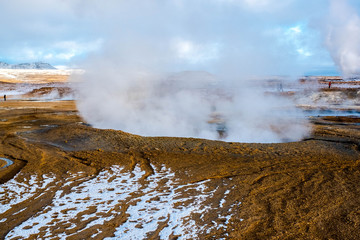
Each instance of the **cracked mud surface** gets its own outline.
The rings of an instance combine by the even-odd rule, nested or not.
[[[300,142],[272,144],[247,144],[184,138],[142,137],[119,131],[95,129],[85,123],[78,115],[74,101],[42,102],[20,101],[7,101],[0,104],[0,156],[12,160],[15,164],[0,170],[0,239],[193,239],[360,239],[360,209],[360,119],[356,117],[311,117],[312,135]]]

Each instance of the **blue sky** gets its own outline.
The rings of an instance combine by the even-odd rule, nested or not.
[[[334,0],[282,0],[171,0],[167,1],[155,0],[146,1],[135,0],[131,2],[111,0],[104,1],[96,0],[13,0],[0,2],[0,17],[2,33],[0,39],[0,60],[12,63],[42,61],[57,65],[79,66],[93,58],[104,57],[116,61],[123,56],[135,63],[140,59],[150,59],[147,54],[156,55],[155,60],[161,63],[172,62],[170,70],[184,70],[189,69],[206,70],[230,68],[240,72],[244,69],[251,74],[256,74],[256,68],[262,68],[264,74],[286,74],[290,71],[296,71],[300,74],[338,74],[343,62],[336,54],[339,49],[335,43],[341,41],[336,39],[328,44],[327,24],[332,21],[328,19]],[[349,12],[356,18],[360,8],[360,1],[335,0],[344,4],[343,14]],[[350,47],[357,44],[352,42],[346,51],[352,51]],[[357,65],[353,64],[351,69],[356,69]],[[344,25],[349,22],[345,18]],[[357,59],[353,55],[350,59]],[[141,56],[144,51],[145,57]]]

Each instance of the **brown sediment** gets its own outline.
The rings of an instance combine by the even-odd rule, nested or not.
[[[95,129],[84,123],[77,113],[74,101],[43,102],[9,101],[1,103],[0,116],[4,121],[0,123],[1,140],[0,151],[3,156],[14,161],[13,165],[0,170],[0,182],[4,183],[20,171],[24,181],[28,181],[26,176],[53,174],[56,180],[46,191],[37,193],[29,199],[0,214],[0,219],[8,219],[0,224],[0,238],[4,238],[9,231],[52,204],[55,193],[61,189],[65,195],[88,179],[94,178],[103,170],[115,165],[123,166],[125,172],[134,172],[135,166],[146,172],[139,181],[143,189],[149,184],[149,177],[164,166],[174,172],[180,184],[195,184],[209,180],[206,185],[213,193],[213,197],[206,200],[203,206],[210,206],[212,210],[201,216],[195,213],[190,218],[200,225],[225,224],[226,228],[213,229],[209,232],[199,232],[199,239],[216,239],[220,238],[239,239],[360,239],[360,229],[360,133],[359,118],[353,117],[320,117],[311,119],[312,135],[300,142],[269,144],[223,142],[189,138],[143,137],[119,131]],[[102,217],[114,217],[100,225],[85,228],[93,219],[81,220],[83,215],[92,214],[98,212],[94,206],[78,214],[71,222],[64,223],[54,215],[50,231],[55,235],[59,233],[74,234],[68,239],[80,239],[89,238],[100,230],[96,238],[112,237],[117,227],[128,221],[129,216],[126,210],[134,204],[133,200],[145,193],[140,191],[133,193],[126,201],[120,202],[107,212],[98,215]],[[158,239],[161,231],[169,222],[169,218],[165,217],[158,222],[158,227],[148,235],[149,239]],[[179,197],[187,197],[198,194],[195,190],[185,188],[179,192]],[[75,177],[69,185],[64,187],[62,181],[80,172],[81,176]],[[166,176],[158,184],[159,191],[167,191]],[[233,215],[228,223],[218,216],[229,214]],[[219,203],[228,189],[229,193],[222,208]],[[44,237],[45,228],[31,238]],[[74,209],[69,208],[58,214],[66,214]],[[160,197],[154,196],[151,201],[158,201]],[[115,191],[111,187],[103,191]],[[139,222],[136,228],[143,228]],[[76,228],[69,228],[74,223]]]
[[[13,178],[26,164],[28,162],[24,160],[13,160],[14,163],[13,164],[9,166],[4,169],[0,169],[0,184],[4,183],[9,180]]]
[[[322,117],[322,119],[328,121],[338,123],[360,123],[360,117],[352,116],[324,116],[326,117]]]

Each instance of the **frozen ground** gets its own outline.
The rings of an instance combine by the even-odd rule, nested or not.
[[[11,210],[15,206],[19,206],[35,198],[40,198],[50,191],[55,191],[50,204],[7,233],[6,239],[26,239],[30,238],[43,239],[51,239],[56,238],[65,239],[72,236],[74,240],[84,235],[88,239],[98,237],[109,239],[145,239],[155,234],[162,239],[169,239],[176,236],[180,239],[189,239],[201,233],[209,233],[213,230],[225,230],[232,216],[231,206],[224,204],[230,189],[223,193],[223,197],[214,205],[214,195],[219,188],[209,188],[209,180],[190,184],[180,184],[171,170],[163,167],[144,180],[144,172],[138,166],[131,172],[126,172],[121,166],[114,166],[93,177],[84,177],[81,172],[66,179],[61,180],[61,188],[54,187],[59,180],[52,176],[33,176],[25,182],[16,181],[22,177],[18,176],[0,187],[0,224],[7,221],[1,218],[2,213]],[[217,218],[223,221],[219,223],[214,221],[209,223],[203,220],[213,211],[220,212]],[[115,226],[115,232],[109,232],[109,226]],[[19,209],[18,212],[24,211],[26,209]],[[228,213],[222,217],[221,213]]]
[[[41,76],[48,76],[52,75],[53,76],[57,75],[62,76],[68,76],[72,74],[82,74],[84,70],[78,69],[52,69],[48,70],[30,69],[0,69],[0,79],[4,81],[5,80],[7,79],[19,82],[21,81],[26,82],[36,83],[36,80],[38,80],[40,75]]]

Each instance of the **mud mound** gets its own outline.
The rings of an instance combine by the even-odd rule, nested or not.
[[[32,90],[29,94],[34,94],[41,95],[48,94],[55,90],[61,95],[59,96],[66,94],[72,93],[72,89],[68,87],[64,87],[60,88],[56,87],[40,87],[42,88]]]
[[[74,94],[74,90],[69,87],[42,87],[40,88],[34,89],[25,95],[25,97],[35,98],[39,98],[50,97],[53,99],[60,99],[70,95]]]

